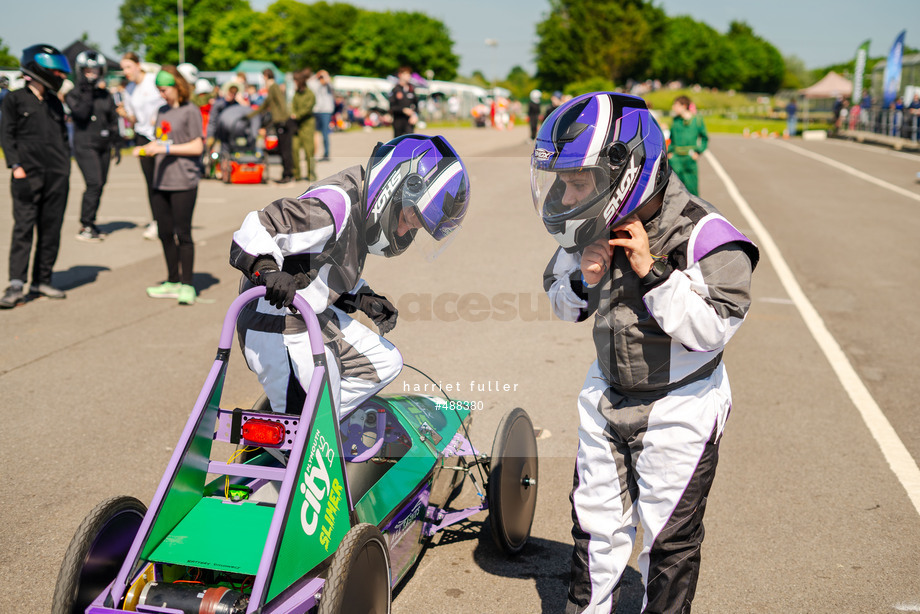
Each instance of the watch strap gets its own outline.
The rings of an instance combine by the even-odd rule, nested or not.
[[[659,257],[653,256],[653,263],[648,273],[639,280],[646,291],[656,287],[668,279],[674,268],[669,263],[667,256],[663,256]]]

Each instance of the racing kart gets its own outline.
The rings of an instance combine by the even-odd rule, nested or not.
[[[316,613],[389,613],[393,588],[406,578],[435,534],[488,509],[492,539],[506,554],[519,553],[529,538],[537,498],[538,458],[533,426],[528,414],[518,407],[502,418],[489,456],[478,452],[469,439],[470,403],[424,395],[374,396],[339,422],[331,396],[322,337],[316,317],[304,299],[297,295],[293,305],[306,322],[315,368],[301,413],[273,413],[263,397],[249,410],[219,406],[237,317],[245,304],[264,295],[264,286],[243,292],[231,305],[224,320],[217,355],[149,508],[133,497],[119,496],[100,503],[80,525],[65,555],[54,594],[53,613],[111,614],[123,611],[168,614]],[[476,489],[478,505],[459,509],[449,507],[468,479]],[[237,446],[227,462],[212,459],[216,441]]]

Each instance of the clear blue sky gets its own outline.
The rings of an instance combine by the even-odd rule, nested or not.
[[[669,15],[688,14],[723,33],[733,19],[748,21],[757,33],[777,47],[784,56],[796,55],[811,69],[847,60],[867,37],[872,40],[871,56],[884,56],[902,28],[908,28],[906,43],[912,47],[920,47],[920,0],[837,0],[773,0],[754,2],[734,0],[655,0]],[[449,28],[455,43],[455,51],[461,58],[460,72],[466,75],[477,69],[489,76],[504,76],[513,65],[520,65],[530,72],[534,71],[535,26],[549,9],[549,0],[354,0],[352,4],[374,10],[418,10],[442,20]],[[5,3],[0,24],[0,38],[17,57],[24,47],[41,41],[64,47],[86,31],[91,41],[99,43],[102,53],[111,53],[117,41],[119,0],[14,0]],[[263,10],[271,0],[249,0],[254,9]],[[485,46],[485,39],[497,39],[498,47]]]

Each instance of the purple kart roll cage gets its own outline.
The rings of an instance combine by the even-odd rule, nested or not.
[[[167,498],[176,487],[181,471],[187,471],[187,457],[196,442],[204,438],[231,441],[229,431],[222,423],[218,428],[212,420],[225,417],[233,411],[219,408],[220,394],[233,343],[237,318],[246,304],[265,295],[265,287],[255,287],[240,294],[229,307],[223,323],[216,357],[165,471],[133,540],[115,578],[92,602],[85,612],[89,614],[114,614],[120,611],[129,589],[150,561],[148,541],[164,539],[157,521]],[[309,571],[269,599],[269,586],[276,571],[283,536],[302,468],[302,461],[290,462],[284,467],[223,463],[204,458],[195,471],[234,477],[280,482],[279,493],[249,597],[246,613],[277,614],[308,611],[318,604],[318,596],[326,581],[320,577],[311,577]],[[328,372],[323,339],[316,315],[302,296],[296,294],[293,303],[306,325],[315,366],[299,421],[292,420],[291,435],[293,440],[282,447],[290,450],[290,459],[303,459],[323,392],[328,383]],[[429,504],[424,514],[423,535],[428,537],[489,507],[487,495],[479,492],[480,505],[460,510],[448,510]],[[444,456],[473,456],[471,467],[484,459],[464,434],[456,433],[453,449]],[[351,458],[345,455],[340,439],[338,453],[344,462],[360,462],[376,454],[384,437],[378,436],[377,445]],[[151,614],[183,614],[175,608],[138,604],[135,611]],[[349,490],[347,475],[343,475],[346,495],[343,500],[354,525],[355,505]],[[335,416],[337,401],[332,399],[330,405]],[[387,420],[378,418],[378,425],[383,425]],[[122,547],[129,542],[126,535]]]

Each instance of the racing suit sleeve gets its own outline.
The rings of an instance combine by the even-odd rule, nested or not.
[[[15,105],[14,98],[8,94],[3,100],[0,110],[3,113],[0,116],[0,147],[2,147],[7,167],[10,168],[17,164],[21,164],[21,160],[17,148],[17,126],[18,110]]]
[[[666,281],[648,291],[643,299],[649,313],[663,330],[676,341],[691,351],[713,351],[722,348],[739,328],[745,318],[751,303],[750,286],[753,266],[749,256],[737,242],[726,244],[711,252],[699,261],[682,270],[674,270]]]
[[[303,259],[321,259],[335,242],[335,228],[332,216],[326,208],[315,204],[313,199],[281,198],[261,210],[248,213],[239,230],[234,233],[230,253],[230,264],[244,273],[251,280],[258,260],[267,257],[272,258],[280,270],[285,270],[284,263],[287,257],[296,257]],[[310,280],[311,291],[305,297],[318,314],[326,309],[334,298],[325,287],[322,279]]]
[[[74,121],[84,126],[89,123],[93,114],[93,85],[84,79],[80,78],[76,86],[65,97],[66,102],[71,111]]]
[[[569,254],[559,247],[547,266],[544,275],[543,284],[549,298],[553,311],[557,317],[565,321],[579,322],[585,320],[597,309],[598,297],[598,290],[585,288],[582,280],[580,267],[581,253]]]

